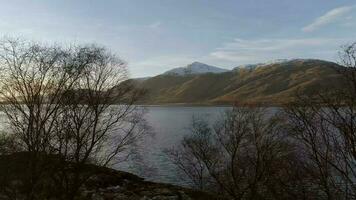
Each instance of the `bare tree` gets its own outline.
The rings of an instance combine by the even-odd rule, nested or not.
[[[33,44],[25,41],[8,39],[1,42],[0,56],[1,60],[1,98],[4,103],[0,106],[5,114],[8,121],[11,136],[15,141],[18,147],[17,150],[29,152],[28,156],[32,158],[28,160],[28,173],[24,176],[23,187],[26,199],[33,199],[37,196],[42,196],[41,190],[44,186],[40,180],[44,172],[47,167],[42,155],[45,152],[50,154],[55,152],[51,146],[51,142],[54,120],[58,114],[60,109],[58,102],[63,96],[64,91],[71,87],[71,76],[62,68],[66,61],[66,52],[57,47],[45,47],[38,44]]]
[[[297,140],[305,161],[309,166],[308,172],[312,175],[314,180],[311,185],[324,192],[324,196],[328,199],[352,199],[356,198],[356,189],[355,185],[356,175],[355,171],[356,157],[355,151],[356,145],[355,141],[356,139],[356,89],[356,43],[344,47],[340,54],[342,66],[336,66],[335,70],[341,75],[344,88],[338,88],[327,91],[318,91],[313,97],[302,95],[298,95],[297,101],[285,108],[287,123],[290,129],[290,133]]]
[[[166,149],[165,152],[174,164],[180,169],[183,174],[182,178],[184,179],[187,177],[191,184],[191,186],[201,190],[208,190],[212,187],[216,186],[210,176],[207,168],[204,161],[199,157],[203,157],[199,153],[205,151],[206,154],[212,157],[216,157],[215,153],[218,153],[212,143],[213,132],[211,128],[207,122],[201,118],[193,117],[191,125],[189,128],[191,134],[185,137],[179,146],[170,149]],[[215,158],[208,158],[213,160]],[[200,150],[198,153],[198,147]]]
[[[1,87],[1,109],[5,113],[9,127],[6,134],[12,138],[12,144],[16,145],[12,152],[5,153],[28,152],[28,179],[22,181],[24,188],[25,199],[44,199],[57,194],[64,199],[73,199],[77,197],[80,189],[93,172],[87,169],[89,164],[108,166],[123,152],[133,144],[139,141],[146,132],[146,125],[143,119],[144,110],[134,105],[141,93],[128,82],[127,72],[125,63],[102,47],[93,45],[83,46],[73,46],[66,49],[56,46],[48,46],[20,40],[7,39],[1,42],[0,51],[1,73],[0,81]]]
[[[314,107],[306,106],[301,106],[299,101],[298,105],[290,106],[285,109],[286,121],[291,137],[294,138],[304,164],[306,166],[306,172],[311,178],[308,184],[309,187],[320,192],[319,198],[328,199],[336,199],[337,197],[341,197],[339,183],[337,179],[337,175],[333,169],[332,165],[336,164],[337,144],[334,143],[338,140],[334,130],[330,126],[328,123],[320,114],[322,107],[319,106],[319,110]]]
[[[263,199],[267,198],[282,199],[286,199],[290,198],[295,194],[294,190],[299,190],[298,185],[292,185],[289,174],[293,174],[294,184],[298,181],[295,175],[303,169],[294,168],[298,165],[295,153],[289,143],[284,137],[277,119],[271,117],[265,109],[254,107],[234,107],[232,111],[227,111],[220,120],[216,122],[213,128],[206,122],[198,121],[193,121],[191,135],[186,136],[179,147],[170,151],[170,156],[176,165],[184,171],[192,181],[201,189],[203,185],[210,191],[214,190],[234,199]],[[290,170],[286,171],[280,166],[290,167]],[[204,180],[210,181],[204,184]]]
[[[122,82],[127,79],[125,64],[114,56],[110,54],[103,48],[92,46],[79,49],[78,54],[75,58],[82,59],[84,63],[88,57],[94,59],[84,67],[80,76],[75,82],[73,86],[73,91],[68,92],[63,105],[63,110],[60,115],[56,120],[57,127],[59,127],[56,133],[57,147],[60,154],[68,161],[75,164],[69,174],[64,173],[62,177],[66,175],[73,177],[64,179],[68,195],[66,199],[74,197],[84,182],[90,177],[90,173],[85,175],[82,173],[87,163],[91,163],[102,166],[108,166],[117,156],[139,140],[146,131],[146,125],[143,119],[144,110],[134,105],[141,93],[135,90],[132,85]]]

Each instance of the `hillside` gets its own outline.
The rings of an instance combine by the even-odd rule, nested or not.
[[[193,63],[188,65],[184,67],[181,67],[175,68],[164,73],[164,75],[177,75],[181,76],[190,75],[194,75],[208,73],[220,73],[227,72],[228,70],[213,66],[208,65],[203,63],[197,62],[193,62]]]
[[[231,71],[219,73],[192,74],[181,76],[170,74],[163,74],[136,83],[138,86],[147,90],[147,96],[139,103],[148,104],[209,104],[213,105],[222,104],[230,104],[234,102],[254,104],[256,103],[275,104],[290,102],[298,91],[311,95],[318,90],[324,90],[339,87],[342,81],[341,77],[335,70],[335,68],[342,67],[334,63],[320,60],[307,60],[297,59],[284,62],[280,62],[258,66],[254,68],[236,68]]]

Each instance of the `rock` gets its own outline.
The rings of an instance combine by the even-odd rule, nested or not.
[[[209,200],[220,199],[215,196],[201,191],[185,188],[169,184],[157,183],[146,181],[142,178],[130,173],[115,170],[88,164],[82,171],[86,175],[90,175],[90,177],[79,190],[79,197],[76,199],[87,200]],[[0,157],[0,163],[4,171],[11,169],[11,173],[6,173],[10,185],[16,188],[20,188],[23,183],[23,179],[26,178],[26,170],[23,163],[27,162],[29,155],[24,153]],[[20,192],[17,199],[21,200],[26,198]],[[51,199],[56,200],[59,194],[55,193]],[[3,198],[4,194],[0,193],[0,199],[7,199]]]

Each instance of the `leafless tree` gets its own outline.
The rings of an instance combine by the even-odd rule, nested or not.
[[[0,59],[1,57],[1,98],[3,103],[1,107],[6,116],[11,136],[15,141],[18,147],[17,150],[29,152],[28,156],[31,158],[26,169],[29,175],[23,182],[26,199],[34,199],[36,195],[41,196],[41,188],[44,186],[40,182],[45,167],[45,163],[41,156],[43,152],[54,153],[51,147],[51,140],[54,120],[59,112],[59,105],[57,102],[61,100],[63,93],[70,87],[70,83],[71,78],[62,67],[65,63],[66,52],[57,47],[45,47],[38,44],[34,44],[19,40],[6,39],[1,42]]]
[[[188,176],[198,187],[212,191],[219,192],[233,199],[264,199],[268,198],[281,199],[296,198],[295,191],[300,190],[299,185],[294,185],[290,183],[302,182],[305,178],[296,176],[298,173],[302,172],[302,168],[297,168],[298,164],[296,154],[281,130],[279,120],[271,116],[264,108],[252,107],[234,107],[233,110],[228,111],[215,123],[214,127],[210,127],[208,123],[200,120],[193,121],[191,134],[185,137],[181,145],[170,151],[170,157],[178,167],[182,169]],[[291,170],[283,170],[286,166]],[[293,174],[293,180],[290,180],[291,174]],[[203,180],[210,181],[204,183]]]
[[[298,106],[290,106],[284,110],[287,118],[286,122],[289,129],[288,131],[295,140],[294,142],[298,145],[298,149],[304,162],[306,167],[306,171],[311,178],[308,185],[321,193],[318,198],[325,199],[336,199],[336,197],[340,197],[340,189],[336,172],[333,169],[332,165],[336,164],[336,161],[337,147],[335,143],[338,140],[334,130],[323,117],[319,116],[321,107],[317,110],[314,108],[307,106],[301,106],[299,101]]]
[[[356,157],[355,151],[356,145],[355,141],[356,137],[356,89],[356,43],[344,47],[340,54],[342,66],[336,66],[335,70],[341,75],[344,88],[338,88],[327,91],[317,91],[313,97],[303,95],[299,95],[296,101],[285,108],[287,123],[290,129],[289,131],[298,143],[306,163],[309,165],[309,173],[314,177],[314,181],[311,185],[324,192],[324,196],[328,199],[352,199],[356,198],[356,189],[355,185],[356,175],[355,171]]]
[[[207,151],[206,154],[210,156],[215,157],[217,152],[215,148],[212,144],[213,131],[212,130],[207,122],[201,118],[193,117],[189,131],[191,134],[185,137],[179,146],[170,149],[166,149],[165,152],[174,164],[180,169],[183,174],[182,178],[185,179],[186,176],[190,181],[192,187],[202,190],[209,190],[210,188],[215,186],[212,179],[209,174],[208,170],[203,160],[199,158],[202,156],[198,155],[197,148],[199,148],[203,151]]]
[[[66,174],[72,177],[64,179],[69,195],[66,199],[76,196],[76,193],[84,182],[90,177],[90,172],[86,177],[82,173],[87,163],[93,163],[100,166],[107,166],[118,157],[116,156],[124,151],[140,139],[142,135],[146,133],[147,128],[142,117],[145,111],[134,105],[141,93],[135,90],[132,85],[121,82],[127,79],[124,64],[114,56],[107,53],[105,49],[91,46],[80,49],[78,58],[84,61],[89,57],[94,59],[84,67],[81,74],[75,82],[72,91],[68,91],[66,99],[63,103],[64,109],[56,120],[56,125],[59,129],[56,130],[55,137],[58,142],[56,147],[62,156],[72,163],[75,163],[72,173]],[[65,172],[61,177],[66,176]]]
[[[1,89],[1,109],[5,113],[9,128],[5,131],[4,138],[11,138],[11,143],[17,148],[7,148],[6,154],[21,152],[28,152],[28,179],[23,180],[25,199],[45,199],[52,195],[57,194],[64,199],[73,199],[79,196],[78,192],[85,182],[93,174],[87,168],[88,164],[108,166],[133,144],[139,141],[146,132],[146,125],[143,119],[144,110],[134,105],[141,93],[128,82],[126,64],[115,55],[108,52],[105,48],[93,45],[81,46],[73,46],[66,49],[58,46],[51,46],[15,39],[6,39],[1,42],[0,53],[1,75],[0,79]]]

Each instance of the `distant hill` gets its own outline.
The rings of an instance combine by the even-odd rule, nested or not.
[[[253,67],[238,67],[233,70],[217,73],[187,73],[183,75],[179,75],[172,73],[167,73],[136,82],[138,86],[147,90],[147,96],[139,103],[148,104],[209,104],[213,105],[222,104],[230,104],[234,102],[257,104],[255,103],[277,104],[289,102],[293,99],[297,91],[307,94],[313,95],[316,91],[330,89],[341,86],[342,79],[340,75],[336,73],[335,68],[342,67],[335,63],[319,60],[311,60],[296,59],[294,60],[282,61],[269,64],[259,64]]]
[[[246,69],[255,69],[255,68],[264,66],[268,65],[277,64],[284,63],[289,61],[291,60],[283,59],[279,59],[275,60],[272,60],[265,63],[261,63],[251,64],[241,65],[234,68],[233,70],[238,70],[243,68]]]
[[[180,76],[197,74],[212,73],[220,73],[227,72],[228,70],[213,66],[208,65],[203,63],[197,62],[193,62],[193,63],[188,65],[185,67],[183,67],[175,68],[164,73],[166,75],[178,75]]]

